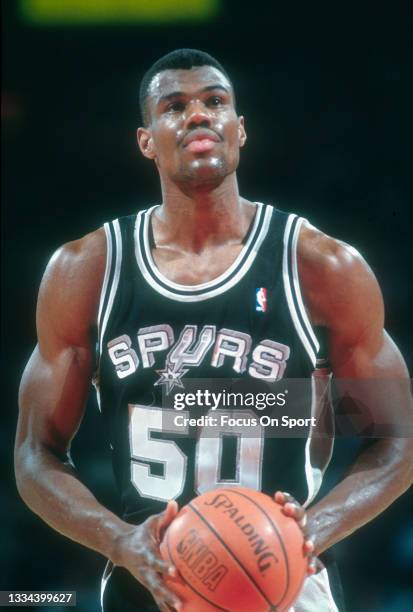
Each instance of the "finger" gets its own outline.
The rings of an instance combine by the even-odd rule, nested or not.
[[[307,569],[307,575],[311,576],[315,574],[316,574],[317,570],[315,564],[313,563],[309,563]]]
[[[151,551],[146,551],[143,556],[143,561],[146,566],[152,571],[163,574],[174,575],[177,569],[169,562],[165,561],[162,557]]]
[[[319,573],[324,567],[323,563],[316,556],[312,556],[308,563],[307,572],[308,575],[313,575]]]
[[[175,607],[173,607],[170,605],[165,603],[160,609],[162,611],[173,612],[175,609]]]
[[[182,610],[182,606],[181,602],[177,601],[173,604],[166,603],[160,598],[154,597],[155,603],[156,601],[157,606],[161,612],[166,612],[177,611]]]
[[[275,502],[281,505],[284,505],[285,501],[284,493],[280,491],[276,491],[273,497]]]
[[[176,567],[170,561],[166,561],[162,556],[160,552],[159,545],[153,550],[149,550],[145,551],[142,555],[142,559],[144,563],[149,569],[159,573],[163,575],[168,575],[181,582],[183,582],[181,578]]]
[[[305,526],[306,528],[307,518],[305,509],[296,501],[294,497],[289,494],[285,492],[277,491],[274,495],[274,501],[282,506],[282,511],[285,515],[290,517],[297,521],[297,522],[303,531],[304,535],[306,535]]]
[[[285,503],[294,503],[298,504],[298,503],[295,499],[291,494],[287,492],[283,492],[284,497],[285,501]]]
[[[177,610],[181,608],[181,602],[177,595],[174,594],[171,590],[166,587],[159,576],[154,572],[147,572],[145,578],[145,585],[151,592],[156,601],[163,606],[168,605]]]
[[[302,507],[299,503],[292,495],[287,492],[277,491],[274,495],[274,500],[278,503],[283,506],[288,503],[290,503],[294,504],[298,507]]]
[[[163,522],[165,526],[169,525],[176,516],[178,512],[178,505],[176,501],[174,500],[170,500],[167,504],[167,505],[164,516]]]
[[[295,503],[288,502],[283,506],[282,511],[285,515],[294,518],[298,522],[304,527],[306,523],[306,518],[305,509],[301,506]]]
[[[166,529],[176,516],[178,512],[178,506],[176,501],[169,501],[165,510],[158,518],[156,525],[156,537],[159,543],[160,542]]]
[[[324,565],[321,560],[317,557],[313,557],[313,564],[315,568],[315,573],[318,573],[323,570],[325,566]]]
[[[274,499],[279,503],[284,504],[290,502],[299,505],[298,501],[293,497],[290,493],[281,491],[277,491],[274,495]]]
[[[182,606],[178,601],[176,605],[178,607],[170,606],[169,604],[165,604],[163,605],[162,603],[156,602],[161,612],[173,612],[176,610],[181,610],[182,608]]]
[[[307,556],[309,556],[313,554],[314,550],[314,544],[313,540],[309,539],[306,539],[304,543],[304,551]]]

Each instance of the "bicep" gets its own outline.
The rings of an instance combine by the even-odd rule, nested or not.
[[[365,338],[361,337],[352,343],[346,343],[342,336],[333,330],[329,331],[330,358],[333,371],[336,377],[340,378],[389,379],[409,379],[409,374],[405,362],[398,348],[386,330],[379,327],[371,337]]]
[[[402,356],[398,348],[384,328],[384,306],[382,293],[375,275],[363,259],[357,255],[348,263],[342,265],[332,286],[332,299],[327,320],[330,360],[335,377],[353,379],[380,379],[408,378],[408,372]]]
[[[343,349],[338,341],[335,347],[333,336],[332,367],[335,378],[336,400],[335,405],[337,413],[341,414],[346,428],[351,424],[350,431],[357,435],[367,431],[369,437],[402,438],[413,434],[413,408],[409,376],[405,362],[398,348],[385,330],[379,330],[376,338],[362,338],[350,347],[346,345]],[[343,360],[340,355],[341,350],[347,355]]]
[[[411,403],[408,372],[399,350],[384,329],[384,305],[380,288],[373,272],[358,252],[351,247],[326,236],[315,230],[305,228],[301,242],[300,259],[300,273],[307,305],[313,322],[326,328],[328,336],[329,358],[340,396],[355,399],[358,404],[357,408],[351,401],[343,402],[340,408],[346,412],[353,410],[355,414],[365,413],[372,422],[391,415],[393,423],[397,421],[396,412],[402,411],[400,422],[404,422],[405,416],[411,423]]]
[[[93,362],[93,336],[91,332],[95,323],[103,271],[104,253],[101,234],[97,233],[79,241],[65,246],[53,256],[46,270],[39,292],[37,318],[38,343],[27,365],[22,379],[19,398],[20,412],[17,436],[17,446],[28,443],[30,449],[39,444],[60,454],[66,452],[81,420],[92,374]]]
[[[19,418],[16,443],[17,447],[27,444],[33,450],[39,446],[45,447],[60,455],[64,455],[67,451],[81,421],[88,392],[92,368],[91,352],[84,348],[68,346],[62,347],[51,357],[46,358],[42,353],[41,348],[37,345],[25,369],[21,383],[19,397]]]
[[[381,291],[371,270],[358,262],[354,269],[355,279],[350,279],[347,284],[346,308],[336,310],[331,319],[331,326],[329,331],[331,364],[340,398],[348,398],[339,403],[342,411],[358,419],[356,427],[360,433],[366,428],[370,431],[370,435],[389,437],[404,437],[411,428],[413,415],[409,376],[405,362],[398,348],[384,328],[384,309]]]

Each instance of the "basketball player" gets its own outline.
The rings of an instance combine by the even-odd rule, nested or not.
[[[344,479],[322,499],[312,505],[332,448],[317,463],[306,438],[267,439],[258,431],[247,451],[237,435],[237,465],[228,473],[228,437],[186,436],[182,430],[175,435],[162,433],[161,390],[170,393],[190,378],[240,378],[272,382],[283,378],[311,378],[320,348],[315,328],[323,328],[327,332],[329,360],[335,376],[342,379],[398,379],[400,383],[390,405],[410,406],[408,374],[400,353],[383,328],[383,305],[380,290],[372,271],[355,250],[315,229],[305,220],[263,204],[249,201],[239,195],[236,173],[240,151],[247,139],[244,118],[236,114],[233,84],[223,67],[212,57],[196,50],[178,50],[158,60],[144,76],[139,93],[143,123],[136,134],[142,154],[157,165],[162,191],[162,204],[105,224],[104,228],[66,245],[53,256],[42,281],[37,308],[38,344],[23,374],[15,458],[18,489],[26,503],[54,529],[109,558],[101,592],[104,612],[180,608],[178,597],[166,588],[161,575],[176,571],[159,557],[159,540],[180,507],[201,492],[220,486],[245,485],[273,494],[279,488],[276,499],[297,521],[306,518],[317,556],[377,516],[412,483],[411,440],[389,437],[372,442],[359,456]],[[69,457],[70,443],[79,427],[92,376],[95,383],[124,511],[120,518],[102,506],[81,481]],[[307,578],[294,610],[318,612],[338,610],[325,569]],[[371,391],[367,406],[372,422],[382,399]],[[306,400],[307,415],[311,415],[311,393]],[[307,515],[289,496],[308,507]]]

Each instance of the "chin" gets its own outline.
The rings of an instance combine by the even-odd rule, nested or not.
[[[188,181],[189,180],[204,183],[208,183],[221,180],[230,173],[228,166],[225,160],[218,158],[213,158],[200,158],[193,160],[193,162],[183,169],[181,177]]]

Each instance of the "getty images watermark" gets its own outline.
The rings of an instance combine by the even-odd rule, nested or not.
[[[411,399],[411,380],[340,380],[332,381],[331,377],[315,377],[311,379],[284,379],[272,383],[242,379],[181,379],[181,384],[174,389],[163,393],[162,406],[157,409],[162,411],[162,431],[198,437],[200,428],[203,435],[213,437],[229,434],[254,437],[264,435],[268,437],[362,437],[413,437],[413,415]]]
[[[173,420],[174,425],[180,427],[192,426],[205,427],[255,427],[259,425],[263,427],[286,427],[290,428],[316,426],[316,416],[296,418],[290,417],[287,413],[280,416],[272,416],[268,414],[256,415],[250,410],[261,411],[267,410],[270,408],[287,406],[288,389],[278,393],[268,392],[235,392],[224,389],[216,392],[209,389],[198,389],[194,392],[179,392],[175,393],[172,400],[174,409],[178,411],[187,411],[191,408],[197,408],[198,410],[207,409],[209,413],[198,416],[191,416],[182,414],[174,415]],[[245,412],[238,412],[242,408]]]

